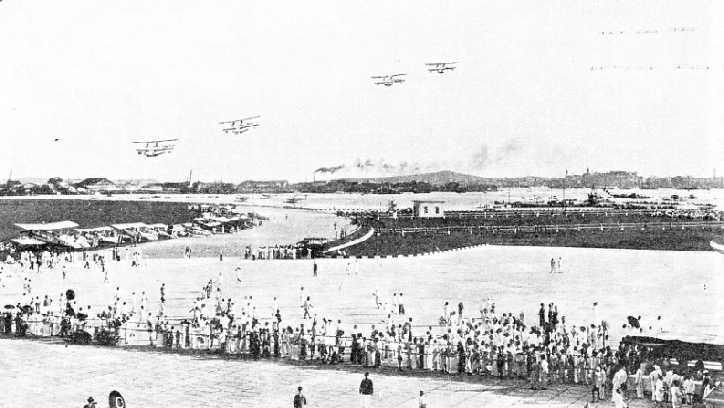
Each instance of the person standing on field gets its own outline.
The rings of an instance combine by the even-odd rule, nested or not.
[[[295,408],[303,408],[307,403],[305,396],[302,393],[302,388],[303,390],[302,386],[298,387],[298,392],[295,396],[293,401],[294,407]]]
[[[368,378],[369,374],[367,371],[364,375],[365,378],[362,380],[359,389],[359,393],[362,397],[363,407],[368,408],[371,406],[371,398],[374,392],[373,384],[371,380]]]

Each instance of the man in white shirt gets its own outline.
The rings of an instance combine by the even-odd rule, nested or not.
[[[427,403],[425,395],[424,397],[424,393],[421,389],[418,402],[419,404],[419,408],[427,408]]]
[[[695,385],[693,381],[689,375],[686,375],[683,384],[683,392],[685,395],[685,402],[688,406],[693,404],[693,396],[695,388]]]
[[[658,378],[658,373],[655,368],[649,375],[650,384],[651,392],[651,401],[655,401],[656,387],[656,382]]]
[[[637,398],[642,398],[644,397],[643,390],[643,365],[640,365],[635,375],[635,381],[634,381],[636,389],[637,394]]]
[[[547,359],[546,360],[545,354],[541,354],[540,357],[540,361],[539,365],[540,369],[540,378],[541,384],[543,388],[547,387],[548,383],[548,373],[549,371]]]
[[[619,390],[621,391],[621,394],[623,394],[623,386],[627,383],[628,376],[626,372],[625,367],[622,366],[616,373],[612,379],[612,383],[614,391]],[[612,392],[612,401],[614,401],[617,394],[616,392]]]
[[[663,407],[664,397],[664,383],[662,379],[662,376],[657,373],[657,379],[655,383],[654,390],[655,397],[654,400],[654,407],[659,408]]]

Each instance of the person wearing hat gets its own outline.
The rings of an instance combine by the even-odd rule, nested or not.
[[[89,397],[87,400],[88,403],[84,405],[84,408],[94,408],[96,407],[96,403],[93,398],[94,397]]]
[[[371,398],[373,394],[374,390],[373,386],[373,382],[368,378],[369,374],[367,371],[364,375],[365,378],[362,380],[359,389],[359,394],[362,395],[363,405],[366,408],[370,407]]]
[[[307,403],[305,396],[302,393],[302,389],[303,389],[300,385],[298,388],[298,392],[294,397],[294,401],[293,399],[294,404],[294,408],[303,408]]]

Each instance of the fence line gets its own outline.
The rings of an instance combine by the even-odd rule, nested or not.
[[[592,230],[605,230],[616,229],[620,230],[635,229],[647,230],[652,229],[660,229],[664,230],[693,228],[700,227],[704,228],[708,227],[724,229],[724,222],[704,221],[698,222],[662,222],[640,223],[614,223],[582,224],[562,224],[528,225],[521,226],[501,225],[457,226],[419,227],[380,228],[377,233],[384,234],[433,233],[459,231],[469,231],[470,234],[477,233],[501,232],[506,233],[531,232],[548,232]]]

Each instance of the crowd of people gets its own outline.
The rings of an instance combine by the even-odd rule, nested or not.
[[[5,311],[0,323],[0,333],[36,336],[69,336],[81,332],[90,340],[114,338],[113,344],[150,346],[175,350],[189,350],[255,358],[286,358],[330,364],[353,364],[371,368],[388,367],[399,371],[438,372],[454,375],[476,376],[510,380],[527,381],[531,388],[545,388],[552,384],[579,384],[591,387],[593,400],[605,398],[622,401],[626,398],[643,398],[649,392],[655,402],[691,398],[705,391],[707,374],[701,369],[692,374],[673,367],[668,360],[654,360],[646,347],[623,344],[616,351],[611,347],[608,324],[599,318],[595,303],[592,321],[585,324],[567,322],[554,303],[541,303],[536,322],[527,322],[523,313],[499,312],[491,299],[485,299],[471,314],[461,301],[454,307],[445,301],[439,321],[432,325],[417,324],[405,306],[403,293],[396,292],[390,297],[375,291],[369,307],[378,319],[375,324],[344,326],[340,317],[319,317],[311,301],[312,295],[302,288],[299,297],[299,309],[281,310],[276,298],[264,300],[265,307],[258,306],[252,293],[236,300],[227,296],[221,272],[217,278],[203,282],[184,316],[168,316],[166,309],[167,288],[164,282],[159,288],[159,301],[152,303],[154,310],[149,310],[149,297],[144,291],[124,299],[119,286],[106,306],[99,310],[78,304],[73,293],[60,293],[56,303],[48,296],[34,295],[30,277],[24,277],[23,288],[27,300]],[[703,384],[695,393],[692,379],[702,380]],[[347,274],[358,268],[347,263]],[[239,274],[236,284],[243,282]]]
[[[312,253],[308,248],[300,245],[275,245],[273,246],[260,246],[255,250],[250,246],[246,246],[244,254],[244,259],[274,260],[277,259],[311,259]]]

